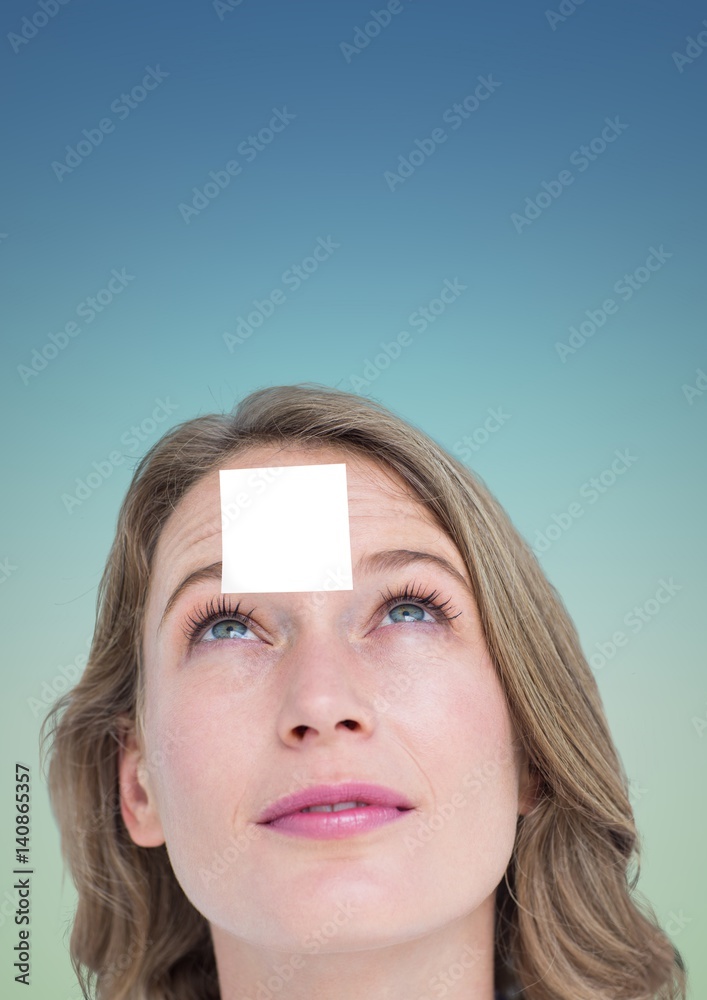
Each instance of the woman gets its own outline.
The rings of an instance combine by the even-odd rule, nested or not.
[[[94,978],[100,998],[267,1000],[272,997],[490,1000],[521,995],[532,1000],[675,1000],[685,997],[685,971],[680,956],[636,892],[639,844],[623,769],[611,738],[595,682],[566,609],[526,544],[482,482],[426,435],[371,400],[306,383],[258,390],[227,415],[202,416],[171,429],[141,460],[120,512],[116,535],[99,591],[96,632],[85,674],[44,722],[53,736],[48,781],[65,857],[78,889],[78,906],[71,939],[72,962],[86,991]],[[289,593],[222,594],[220,580],[222,533],[218,471],[343,463],[346,467],[353,588]]]

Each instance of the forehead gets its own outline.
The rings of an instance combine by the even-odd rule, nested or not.
[[[397,546],[419,548],[422,542],[455,563],[463,572],[461,557],[453,542],[437,524],[411,489],[392,469],[366,456],[331,447],[311,448],[265,446],[249,449],[223,459],[218,468],[243,469],[345,462],[346,470],[350,538],[353,560],[370,546],[377,546],[385,534]],[[200,480],[185,494],[164,526],[157,544],[153,566],[150,603],[163,606],[173,588],[185,573],[218,561],[221,557],[221,510],[219,470],[215,469]]]

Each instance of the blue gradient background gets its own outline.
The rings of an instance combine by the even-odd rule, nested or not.
[[[74,898],[38,768],[37,734],[47,705],[92,632],[95,591],[135,461],[172,423],[231,406],[255,387],[311,380],[372,395],[451,449],[483,427],[491,407],[510,415],[468,459],[532,543],[625,448],[638,460],[539,556],[576,622],[588,657],[621,628],[629,642],[595,671],[628,776],[643,846],[640,886],[687,961],[694,999],[707,995],[704,840],[707,691],[704,654],[705,560],[704,506],[707,345],[705,337],[705,54],[678,68],[673,55],[707,27],[705,4],[588,0],[552,29],[546,0],[511,4],[408,1],[369,45],[347,61],[340,46],[370,19],[371,4],[246,0],[219,16],[211,3],[67,3],[15,53],[8,37],[40,8],[11,0],[0,14],[5,172],[0,220],[4,311],[2,390],[6,511],[0,544],[4,649],[2,790],[11,803],[14,759],[33,769],[33,979],[29,990],[12,982],[12,821],[0,823],[2,996],[78,997],[66,947]],[[122,267],[134,278],[34,376],[21,369]],[[610,296],[621,306],[581,348],[562,361],[555,346]],[[510,217],[568,167],[575,181],[519,234]],[[440,126],[448,139],[392,192],[383,175]],[[244,169],[187,223],[178,208],[234,157]],[[60,181],[51,165],[108,115],[116,128]],[[249,338],[229,349],[223,337],[276,287],[287,297]],[[125,460],[88,498],[68,512],[62,497],[116,449]],[[571,153],[600,134],[607,116],[629,125],[584,172],[570,165]],[[612,292],[615,283],[644,263],[652,246],[673,254],[626,303]],[[473,91],[482,75],[501,84],[456,131],[442,121],[445,110]],[[671,576],[681,590],[635,635],[621,623]],[[283,272],[309,255],[320,237],[341,244],[296,291],[283,284]],[[237,145],[267,125],[276,107],[297,116],[248,164]],[[150,65],[169,75],[122,121],[109,105],[139,83]],[[437,296],[446,279],[467,287],[424,332],[410,315]],[[376,355],[403,330],[412,338],[392,364]],[[159,425],[148,423],[158,398],[175,408]]]

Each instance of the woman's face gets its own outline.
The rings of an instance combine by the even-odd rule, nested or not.
[[[180,502],[161,533],[153,566],[144,631],[145,692],[144,747],[132,740],[121,758],[122,813],[133,840],[145,847],[166,843],[173,869],[188,898],[211,924],[216,939],[230,936],[251,945],[285,952],[358,950],[412,939],[457,920],[490,919],[494,896],[512,852],[518,814],[528,809],[526,763],[513,751],[513,731],[503,694],[487,650],[464,563],[454,544],[396,477],[370,461],[336,451],[260,448],[235,455],[227,469],[346,462],[353,578],[353,590],[223,595],[253,619],[245,623],[231,613],[187,640],[185,629],[220,593],[221,521],[218,471],[205,476]],[[364,781],[395,789],[415,807],[390,823],[342,838],[311,838],[257,823],[262,810],[281,797],[311,785]],[[196,578],[171,602],[175,589],[191,574],[215,566]],[[444,611],[429,610],[418,598],[431,594]],[[390,550],[428,554],[424,557],[380,557]],[[410,587],[417,597],[385,602]]]

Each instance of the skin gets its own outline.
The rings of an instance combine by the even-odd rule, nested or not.
[[[146,848],[166,843],[175,874],[190,901],[210,921],[223,1000],[276,996],[281,1000],[360,1000],[361,996],[400,1000],[437,997],[493,1000],[493,924],[495,895],[512,853],[518,815],[532,808],[529,775],[484,638],[475,601],[463,584],[432,563],[418,562],[397,569],[353,574],[354,590],[233,595],[256,624],[236,627],[237,637],[198,640],[190,650],[182,630],[187,615],[220,595],[220,579],[206,580],[184,592],[161,627],[160,620],[171,593],[191,571],[221,560],[220,479],[216,470],[197,483],[174,510],[159,538],[145,616],[144,653],[146,682],[144,735],[130,734],[120,758],[121,810],[132,840]],[[371,461],[330,448],[313,450],[266,447],[239,453],[223,468],[249,468],[346,462],[352,566],[365,554],[393,548],[430,552],[445,557],[471,586],[460,552],[396,475]],[[363,779],[401,791],[416,808],[398,821],[341,840],[289,837],[255,823],[264,806],[306,785]],[[409,583],[448,602],[449,621],[409,600],[386,612],[381,592],[402,590]]]

